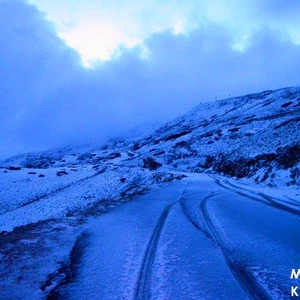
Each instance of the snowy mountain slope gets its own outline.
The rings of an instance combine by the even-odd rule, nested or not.
[[[180,170],[200,172],[207,169],[239,178],[250,177],[259,182],[263,182],[275,185],[299,185],[300,139],[300,88],[286,88],[275,91],[271,91],[208,103],[201,104],[190,112],[162,127],[130,147],[137,155],[154,157],[162,165],[172,166]]]
[[[291,186],[299,189],[300,181],[300,88],[287,88],[274,91],[266,91],[261,93],[201,104],[186,114],[153,131],[145,129],[144,136],[132,134],[131,139],[114,139],[102,146],[86,146],[70,147],[15,156],[1,163],[0,179],[2,190],[0,197],[1,228],[5,231],[6,224],[10,222],[12,227],[66,214],[72,211],[88,208],[103,199],[122,198],[130,189],[135,190],[142,189],[152,184],[175,179],[169,172],[202,172],[207,171],[220,173],[239,178],[248,178],[257,182],[274,186]],[[19,209],[23,210],[24,220],[14,215],[20,213]],[[38,209],[39,214],[33,213],[37,210],[36,206],[44,209]],[[33,220],[27,215],[35,215]],[[138,182],[139,187],[133,185]]]
[[[189,162],[189,169],[197,166],[196,161],[201,164],[201,159],[211,156],[225,155],[232,160],[242,158],[254,158],[259,155],[270,154],[283,154],[289,151],[286,147],[296,146],[294,150],[295,159],[299,161],[299,151],[298,146],[300,142],[299,136],[300,124],[300,87],[265,92],[201,104],[191,111],[154,131],[147,130],[143,137],[135,137],[135,143],[130,144],[135,135],[133,131],[130,141],[114,139],[104,147],[85,148],[73,147],[17,156],[5,161],[2,165],[19,164],[29,167],[34,166],[40,167],[53,165],[62,166],[67,154],[74,157],[73,161],[92,162],[108,159],[111,152],[122,152],[122,161],[128,158],[132,160],[139,156],[143,157],[148,154],[153,157],[159,157],[164,164],[171,165],[177,161],[184,164],[186,159],[193,157],[194,163]],[[71,163],[72,158],[69,157],[67,162]],[[291,167],[286,162],[286,167]],[[275,159],[270,158],[273,162]]]

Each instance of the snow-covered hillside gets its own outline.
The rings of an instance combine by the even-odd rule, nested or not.
[[[21,167],[37,173],[25,176],[27,181],[32,181],[37,184],[44,179],[36,181],[39,174],[46,173],[52,174],[66,171],[62,179],[47,177],[44,181],[53,183],[75,181],[79,178],[82,170],[88,169],[95,171],[108,168],[117,172],[121,166],[128,168],[136,167],[143,172],[143,167],[165,171],[173,170],[193,172],[213,171],[234,177],[241,178],[248,177],[259,183],[267,184],[271,186],[300,186],[300,87],[295,88],[286,88],[274,91],[265,91],[260,93],[201,104],[186,114],[162,126],[154,131],[148,129],[143,135],[132,132],[132,136],[127,139],[113,139],[103,146],[99,147],[72,147],[16,156],[1,163],[3,170],[1,181],[10,181],[10,173],[16,174],[16,170],[9,170],[8,167]]]
[[[213,172],[239,178],[244,178],[264,185],[299,188],[300,180],[300,88],[286,88],[275,91],[266,91],[261,93],[201,104],[191,111],[154,131],[148,129],[143,135],[134,133],[127,139],[114,139],[99,147],[84,146],[63,148],[36,153],[23,154],[11,158],[1,163],[0,179],[2,192],[0,196],[0,210],[1,216],[0,230],[9,230],[15,227],[37,221],[71,214],[75,211],[90,209],[96,205],[125,198],[143,191],[153,184],[174,180],[174,172]]]
[[[144,139],[136,142],[130,149],[137,155],[154,157],[159,163],[183,170],[200,172],[208,169],[231,176],[240,178],[245,177],[251,177],[257,182],[262,182],[274,185],[299,185],[300,139],[300,88],[287,88],[275,91],[266,91],[261,93],[223,100],[210,103],[201,104],[190,112],[160,128]]]

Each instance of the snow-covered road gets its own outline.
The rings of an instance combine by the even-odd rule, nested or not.
[[[270,202],[277,201],[280,205],[270,205],[264,196],[252,190],[241,192],[240,188],[231,186],[227,182],[204,175],[199,175],[174,183],[143,196],[90,221],[82,240],[77,244],[72,261],[72,276],[62,285],[53,290],[49,298],[78,299],[276,299],[289,298],[292,285],[297,285],[290,280],[291,268],[299,268],[300,254],[300,219],[295,206],[290,206],[279,199],[269,198]]]

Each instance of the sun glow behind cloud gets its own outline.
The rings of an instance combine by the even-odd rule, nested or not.
[[[140,40],[136,37],[130,37],[121,29],[108,21],[100,21],[92,23],[88,22],[79,26],[68,32],[60,33],[60,36],[66,41],[68,45],[77,50],[81,54],[84,66],[91,66],[94,61],[101,60],[105,61],[111,59],[117,54],[117,50],[120,45],[123,45],[130,48],[139,44]]]
[[[178,0],[171,3],[167,1],[149,1],[137,4],[135,1],[127,1],[126,5],[121,1],[113,1],[109,3],[98,1],[89,0],[84,2],[76,0],[66,1],[57,5],[51,0],[29,0],[29,3],[33,4],[46,14],[47,19],[53,22],[57,30],[59,36],[71,47],[80,53],[84,66],[91,67],[97,61],[105,61],[110,60],[117,56],[121,47],[132,48],[139,45],[143,49],[142,54],[143,59],[147,57],[147,50],[144,45],[144,41],[153,34],[168,30],[172,31],[175,35],[186,33],[191,29],[195,27],[189,19],[192,6]]]

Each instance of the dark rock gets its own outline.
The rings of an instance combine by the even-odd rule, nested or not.
[[[65,171],[59,171],[55,174],[58,176],[68,175],[69,174]]]
[[[107,156],[106,159],[113,159],[121,157],[121,154],[117,152],[116,153],[112,153]]]
[[[136,143],[132,146],[132,150],[135,151],[139,149],[140,149],[141,145],[137,143]]]
[[[294,102],[291,101],[289,102],[288,102],[284,104],[281,105],[281,108],[285,108],[289,106]]]
[[[203,166],[200,165],[200,167],[205,167],[203,168],[208,169],[212,167],[215,161],[215,158],[212,156],[208,156],[207,155],[206,160]]]
[[[266,103],[262,105],[264,107],[269,105],[273,102],[271,101],[270,101],[266,102]]]
[[[185,131],[178,133],[176,133],[162,139],[162,140],[167,141],[171,140],[176,139],[183,136],[188,134],[191,133],[191,130],[187,130],[189,131]]]
[[[28,172],[29,175],[35,175],[37,173],[35,172]]]
[[[152,158],[150,157],[143,159],[143,168],[146,168],[150,170],[155,170],[162,166],[163,165],[157,162]]]
[[[175,180],[180,180],[188,176],[181,174],[166,173],[162,172],[156,172],[152,174],[154,180],[158,183],[162,183],[171,182]]]
[[[213,133],[212,132],[208,132],[206,133],[202,135],[201,134],[201,138],[206,138],[214,136],[213,135]]]
[[[177,147],[184,147],[185,148],[190,147],[190,144],[186,141],[180,141],[182,142],[178,142],[174,145]]]
[[[44,174],[41,174],[37,177],[43,178],[41,177],[45,177],[45,175]]]
[[[21,170],[21,167],[18,167],[10,166],[6,168],[9,170],[16,171],[17,170]]]
[[[217,133],[218,137],[221,137],[222,135],[222,130],[220,129],[218,129],[216,133]]]
[[[232,128],[227,130],[230,132],[237,132],[241,129],[239,128]]]
[[[123,184],[124,182],[125,184],[126,178],[122,178],[120,180]]]
[[[269,176],[269,174],[267,170],[264,174],[263,179],[262,177],[261,182],[263,182],[267,180]]]

